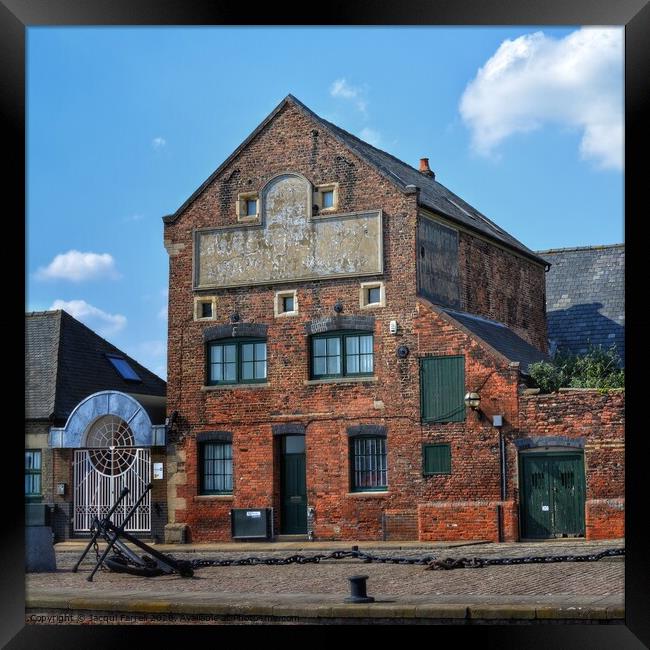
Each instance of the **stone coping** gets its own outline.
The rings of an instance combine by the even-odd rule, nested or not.
[[[106,590],[99,594],[79,594],[78,590],[57,591],[40,589],[28,592],[25,602],[25,610],[58,610],[82,612],[104,612],[157,615],[164,614],[209,615],[213,616],[280,617],[347,619],[389,618],[394,619],[430,619],[435,620],[462,619],[468,621],[490,621],[520,619],[545,621],[560,620],[581,620],[622,621],[625,616],[624,605],[615,602],[549,603],[469,602],[426,602],[422,598],[396,601],[376,596],[376,602],[367,604],[345,604],[340,597],[329,595],[278,595],[253,598],[248,594],[239,595],[201,592],[186,594],[178,592],[131,592],[127,594],[114,590]]]

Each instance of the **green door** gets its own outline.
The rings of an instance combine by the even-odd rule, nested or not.
[[[584,513],[585,492],[583,458],[581,453],[560,453],[540,453],[522,454],[520,468],[522,538],[548,538],[578,536],[585,536]]]
[[[305,461],[305,442],[304,436],[284,436],[282,442],[281,485],[281,533],[286,534],[307,534],[306,466]]]

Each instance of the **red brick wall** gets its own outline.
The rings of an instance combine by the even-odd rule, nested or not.
[[[543,266],[521,256],[498,247],[462,231],[459,236],[459,258],[461,309],[501,322],[509,326],[524,339],[542,351],[547,352],[547,328],[545,302],[545,274]]]
[[[559,392],[547,395],[525,395],[520,398],[520,428],[519,437],[537,437],[558,436],[570,439],[585,437],[584,454],[586,485],[585,523],[587,539],[602,539],[622,537],[624,532],[624,410],[625,396],[623,391],[613,391],[604,395],[595,390],[563,390]],[[516,468],[512,469],[512,481],[516,481]]]
[[[435,501],[495,501],[500,499],[498,434],[487,419],[494,413],[504,414],[506,432],[517,426],[517,369],[490,353],[416,297],[415,244],[417,207],[415,195],[405,195],[292,106],[287,106],[173,223],[164,227],[167,244],[185,244],[170,255],[168,366],[168,411],[179,411],[177,444],[186,451],[186,482],[176,487],[178,502],[173,521],[188,523],[192,541],[230,540],[229,509],[274,507],[277,530],[279,505],[279,467],[271,426],[292,421],[306,426],[307,503],[315,507],[314,532],[316,539],[380,539],[385,535],[386,512],[402,512],[406,520],[416,521],[417,504]],[[340,299],[344,315],[359,315],[359,279],[342,279],[218,290],[215,321],[193,322],[192,259],[192,231],[196,228],[236,223],[235,204],[237,192],[259,190],[270,178],[283,171],[300,172],[314,184],[338,181],[340,212],[383,209],[386,307],[362,311],[375,317],[375,381],[307,384],[309,352],[305,324],[313,319],[334,315],[333,306]],[[204,391],[205,375],[204,327],[227,322],[234,311],[242,321],[268,324],[268,385]],[[485,419],[479,420],[474,412],[468,412],[466,422],[434,425],[420,423],[419,357],[425,354],[466,354],[467,390],[480,390]],[[350,494],[348,425],[377,424],[387,427],[388,491],[384,493]],[[222,429],[233,433],[234,491],[233,497],[203,497],[198,494],[196,433]],[[445,442],[452,446],[452,475],[426,477],[422,476],[422,443]],[[273,306],[275,291],[297,288],[300,315],[288,318],[274,318]],[[402,344],[411,349],[407,359],[397,359],[396,350]],[[393,318],[399,322],[399,334],[389,335],[388,324]]]

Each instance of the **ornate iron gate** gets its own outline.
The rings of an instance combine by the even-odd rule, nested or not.
[[[105,416],[98,419],[90,428],[86,437],[86,445],[90,448],[74,450],[74,532],[89,532],[94,517],[103,518],[118,498],[123,487],[129,487],[128,496],[118,506],[113,515],[114,524],[120,525],[125,515],[142,494],[151,479],[150,449],[133,447],[134,438],[128,424],[116,416]],[[126,527],[126,531],[149,532],[151,528],[151,496],[149,491]]]

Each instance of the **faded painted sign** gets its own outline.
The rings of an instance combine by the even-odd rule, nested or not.
[[[321,216],[312,214],[312,186],[303,176],[284,174],[272,180],[261,194],[261,224],[197,230],[195,234],[194,288],[217,288],[345,276],[377,275],[383,272],[382,243],[382,215],[380,210],[347,214]]]

